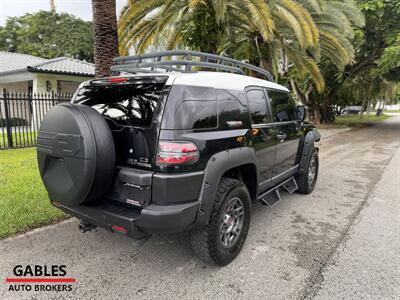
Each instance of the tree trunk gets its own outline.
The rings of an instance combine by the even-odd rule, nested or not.
[[[320,110],[318,106],[314,107],[314,109],[313,120],[316,125],[320,125],[321,123],[321,115]]]
[[[365,98],[364,98],[361,105],[360,116],[361,119],[365,110],[366,102]]]
[[[383,101],[382,109],[383,111],[387,108],[385,108],[386,106],[386,104],[388,101],[388,99],[390,103],[390,99],[386,98],[384,98]]]
[[[113,62],[113,58],[118,55],[118,38],[117,29],[116,6],[115,0],[92,0],[93,21],[94,41],[94,52],[95,70],[96,78],[110,76],[110,67]]]
[[[56,13],[56,9],[55,0],[50,0],[50,5],[51,11],[52,13]]]
[[[297,85],[295,81],[296,80],[290,79],[290,82],[292,89],[296,95],[297,99],[304,105],[307,106],[308,104],[308,102],[305,96],[300,90]]]
[[[367,103],[367,116],[371,115],[370,114],[371,108],[371,99],[369,99]]]

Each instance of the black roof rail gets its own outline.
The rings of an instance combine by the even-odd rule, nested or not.
[[[114,64],[111,68],[112,72],[145,73],[160,72],[156,69],[161,69],[165,72],[194,72],[193,67],[203,67],[208,70],[211,69],[225,71],[232,73],[244,74],[250,70],[262,75],[268,80],[273,82],[274,81],[271,73],[259,67],[233,59],[222,56],[196,51],[181,50],[173,50],[133,56],[127,56],[114,58]],[[183,59],[179,59],[179,57],[183,57]]]

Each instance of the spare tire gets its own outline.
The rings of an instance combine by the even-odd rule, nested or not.
[[[83,105],[61,104],[52,108],[45,116],[41,124],[37,139],[37,156],[39,169],[42,180],[48,192],[50,199],[68,205],[75,205],[91,201],[100,197],[106,193],[112,180],[115,168],[115,147],[111,131],[102,115],[91,107]]]

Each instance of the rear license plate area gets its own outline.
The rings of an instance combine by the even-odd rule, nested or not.
[[[148,186],[142,186],[130,183],[125,182],[121,182],[120,201],[127,204],[139,207],[144,207],[148,205],[149,204],[150,196],[150,187]]]

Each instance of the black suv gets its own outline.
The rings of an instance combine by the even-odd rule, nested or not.
[[[80,229],[85,232],[100,226],[117,233],[138,239],[153,234],[178,232],[190,230],[194,252],[205,261],[225,266],[238,255],[245,241],[249,227],[252,201],[260,200],[271,207],[280,199],[279,190],[285,189],[289,192],[311,193],[315,187],[318,171],[318,152],[313,143],[321,138],[318,131],[310,125],[304,124],[305,110],[301,105],[296,107],[287,89],[271,81],[232,73],[242,73],[244,68],[266,75],[266,71],[253,66],[221,57],[197,52],[190,52],[191,60],[174,60],[169,57],[183,53],[177,51],[152,55],[118,58],[113,69],[123,75],[89,81],[81,84],[70,103],[56,106],[48,112],[42,122],[37,141],[37,151],[40,173],[53,205],[81,220]],[[154,62],[144,62],[146,58],[169,56],[168,60],[158,59]],[[196,54],[208,59],[193,61]],[[209,71],[193,72],[192,66]],[[158,72],[159,67],[170,72]],[[212,72],[214,68],[225,72]]]

